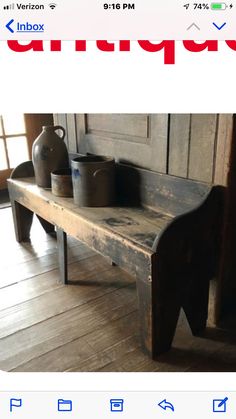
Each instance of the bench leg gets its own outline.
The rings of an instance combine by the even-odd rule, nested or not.
[[[13,217],[14,225],[16,240],[19,242],[25,241],[29,241],[30,237],[30,232],[32,224],[33,218],[33,212],[28,209],[20,204],[16,201],[12,199],[11,200],[11,204]]]
[[[59,270],[60,276],[60,280],[63,284],[67,284],[68,282],[68,273],[67,254],[67,236],[65,232],[61,229],[57,227],[57,238],[58,254]]]
[[[166,352],[170,350],[172,345],[180,312],[181,307],[178,299],[174,296],[167,297],[163,301],[159,301],[154,302],[154,311],[153,342],[153,351],[154,359],[159,355]]]
[[[39,220],[43,228],[47,234],[53,233],[55,230],[55,226],[44,219],[38,215],[37,216],[37,217]]]
[[[140,335],[142,347],[144,351],[148,353],[149,356],[153,357],[153,329],[152,325],[153,321],[152,310],[152,301],[151,284],[138,279],[137,282],[138,304],[139,313],[140,331]]]
[[[174,294],[167,294],[161,302],[160,300],[154,286],[154,281],[150,282],[145,282],[138,279],[137,284],[139,307],[141,331],[141,340],[144,350],[155,360],[157,356],[170,350],[179,316],[180,310],[180,304],[178,296]]]
[[[193,335],[196,335],[200,333],[205,330],[207,324],[208,312],[209,291],[209,287],[210,279],[205,277],[204,274],[199,273],[194,275],[187,288],[183,299],[182,306],[184,310],[187,319]]]

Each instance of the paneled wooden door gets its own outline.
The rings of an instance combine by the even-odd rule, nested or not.
[[[129,163],[152,170],[159,172],[166,172],[167,168],[168,115],[164,114],[151,115],[145,114],[126,114],[106,115],[88,114],[77,116],[77,124],[80,128],[79,146],[82,153],[87,152],[114,156],[117,161]]]
[[[73,152],[88,153],[110,155],[116,158],[117,161],[127,162],[142,167],[161,172],[166,172],[167,168],[168,114],[158,114],[154,115],[144,114],[76,114],[74,115],[55,115],[55,123],[61,124],[66,127],[68,134],[67,139],[69,150]]]
[[[124,162],[155,171],[181,177],[212,183],[226,184],[232,131],[232,114],[226,114],[108,114],[55,114],[54,119],[55,124],[61,124],[66,128],[67,134],[66,140],[69,150],[73,152],[101,154],[114,156],[117,161]]]

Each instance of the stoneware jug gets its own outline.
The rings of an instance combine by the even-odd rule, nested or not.
[[[76,158],[71,161],[74,202],[81,207],[95,207],[110,206],[114,204],[115,192],[115,161],[112,157],[91,155],[89,156],[81,156]]]
[[[33,166],[34,166],[36,182],[37,185],[44,188],[51,188],[51,172],[60,169],[69,167],[69,158],[67,148],[64,142],[65,134],[65,129],[61,126],[43,126],[41,134],[37,137],[33,144],[32,153]],[[55,131],[59,130],[62,131],[62,136],[57,135]]]

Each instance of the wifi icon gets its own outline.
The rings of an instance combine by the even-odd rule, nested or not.
[[[55,7],[58,5],[54,3],[50,3],[49,6],[52,10],[55,9]]]

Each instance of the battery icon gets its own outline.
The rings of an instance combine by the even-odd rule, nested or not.
[[[211,3],[211,9],[214,10],[225,10],[227,7],[228,6],[224,3]]]

